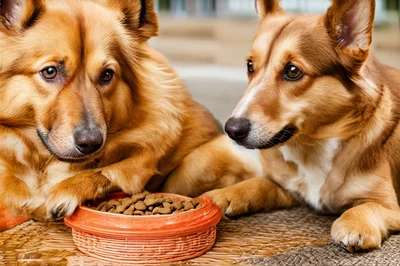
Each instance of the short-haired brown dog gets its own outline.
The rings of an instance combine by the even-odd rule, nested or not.
[[[331,234],[334,241],[343,245],[351,251],[362,249],[378,248],[389,232],[400,230],[400,213],[398,201],[400,174],[400,71],[380,63],[370,52],[375,9],[375,0],[333,0],[331,6],[325,15],[288,15],[281,7],[278,0],[257,0],[256,5],[260,19],[258,29],[247,61],[249,81],[248,88],[226,125],[226,131],[237,143],[250,149],[259,149],[264,172],[261,178],[254,178],[229,187],[206,194],[219,204],[227,215],[232,216],[252,212],[293,206],[299,200],[321,212],[342,214],[333,224]]]

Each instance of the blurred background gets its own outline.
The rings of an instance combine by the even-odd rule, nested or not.
[[[151,39],[150,44],[165,55],[170,61],[180,76],[184,79],[186,86],[196,100],[208,107],[216,117],[223,123],[228,119],[233,109],[247,87],[246,64],[245,59],[249,50],[257,25],[257,16],[255,10],[254,0],[154,0],[159,14],[160,24],[159,37]],[[376,0],[377,4],[376,13],[376,22],[373,43],[373,50],[376,56],[384,63],[400,68],[400,0]],[[324,14],[331,3],[329,0],[281,0],[281,5],[288,11],[294,13],[303,13]]]

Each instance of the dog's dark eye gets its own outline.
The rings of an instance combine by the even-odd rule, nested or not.
[[[247,71],[249,75],[252,75],[254,72],[254,66],[253,61],[249,60],[247,63]]]
[[[51,67],[47,67],[40,71],[40,73],[45,79],[50,80],[54,80],[52,79],[56,78],[58,72],[56,67],[50,66]]]
[[[304,74],[299,68],[293,65],[289,65],[286,69],[285,73],[284,74],[284,79],[288,81],[296,81],[302,78]]]
[[[101,74],[100,79],[100,83],[102,84],[106,84],[110,83],[114,76],[114,71],[110,69],[107,69]]]

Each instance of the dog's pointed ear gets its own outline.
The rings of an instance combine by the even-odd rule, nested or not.
[[[109,0],[108,4],[121,10],[123,18],[121,20],[125,26],[136,33],[141,41],[146,41],[150,38],[158,35],[158,18],[156,13],[154,4],[154,0]]]
[[[0,23],[6,28],[10,30],[14,30],[21,31],[33,25],[36,21],[40,15],[44,8],[41,0],[0,0]]]
[[[372,40],[372,33],[374,24],[375,10],[375,0],[333,0],[332,5],[328,10],[325,18],[326,22],[326,26],[331,37],[339,48],[347,55],[361,63],[367,58]]]
[[[280,0],[256,0],[255,3],[257,13],[261,19],[262,18],[263,18],[270,14],[272,14],[280,12],[284,12],[280,5]]]

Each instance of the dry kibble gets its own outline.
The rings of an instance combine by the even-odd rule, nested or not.
[[[184,210],[186,211],[194,208],[194,207],[191,201],[185,201],[183,202]]]
[[[120,201],[116,200],[110,200],[108,203],[109,207],[111,205],[119,205],[122,203]]]
[[[191,201],[195,209],[200,203],[201,202],[197,199],[192,199]]]
[[[160,207],[155,207],[152,211],[153,214],[159,214],[159,211]]]
[[[172,203],[175,201],[173,199],[169,197],[165,197],[164,200],[164,202]]]
[[[174,210],[179,210],[183,208],[183,204],[179,201],[174,201],[172,204],[172,206],[176,209]]]
[[[107,208],[108,203],[109,202],[106,201],[102,202],[98,205],[96,209],[98,210],[102,210],[104,207]]]
[[[159,208],[159,213],[162,214],[171,214],[171,212],[172,212],[170,208]]]
[[[122,202],[123,206],[124,204],[129,205],[133,205],[131,204],[137,203],[131,198],[124,198],[123,200],[122,198]]]
[[[144,200],[145,198],[149,193],[150,192],[145,192],[137,194],[136,194],[132,196],[132,199],[136,202],[140,200]]]
[[[157,198],[153,197],[147,197],[144,199],[144,203],[148,206],[151,206],[157,204],[158,202]]]
[[[142,201],[139,201],[135,203],[135,209],[142,211],[145,211],[147,209],[147,205]]]
[[[126,204],[120,204],[122,205],[117,205],[115,212],[118,213],[122,213],[130,206]]]
[[[133,215],[135,211],[134,205],[132,205],[122,213],[125,215]]]
[[[164,208],[171,209],[172,209],[172,205],[168,202],[163,202],[162,204]]]
[[[99,211],[104,212],[114,213],[128,215],[163,215],[179,213],[187,211],[193,209],[197,208],[201,205],[199,200],[195,199],[187,200],[180,200],[176,198],[166,197],[148,193],[150,192],[144,192],[132,196],[121,199],[101,202],[98,206],[93,208]]]

